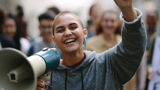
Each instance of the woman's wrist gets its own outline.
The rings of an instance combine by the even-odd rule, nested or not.
[[[129,6],[131,7],[126,7],[120,8],[122,12],[123,16],[123,17],[126,21],[131,22],[135,20],[136,18],[137,20],[138,15],[136,11],[133,6]]]

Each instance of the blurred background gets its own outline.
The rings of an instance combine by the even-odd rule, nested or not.
[[[84,39],[84,44],[86,50],[95,51],[98,53],[100,53],[118,44],[121,40],[121,34],[122,22],[118,19],[120,11],[116,5],[115,6],[114,0],[0,0],[0,49],[7,47],[12,47],[18,49],[24,53],[29,56],[41,50],[45,47],[53,48],[53,46],[57,49],[60,56],[62,59],[61,50],[55,44],[52,39],[52,24],[55,17],[59,12],[66,11],[70,11],[76,14],[82,21],[85,27],[88,31],[87,39]],[[134,7],[135,7],[142,11],[143,15],[142,19],[144,22],[146,27],[147,39],[146,49],[139,69],[135,74],[133,78],[125,85],[125,90],[148,90],[148,82],[153,78],[156,73],[151,67],[155,38],[160,35],[159,13],[160,11],[160,0],[133,0]],[[4,13],[13,13],[7,15]],[[19,28],[20,25],[20,30]]]
[[[99,2],[103,9],[112,8],[110,7],[115,7],[115,2],[114,4],[113,0],[75,0],[77,1],[73,0],[0,0],[0,7],[1,7],[8,12],[10,12],[14,14],[16,14],[16,9],[18,5],[19,5],[23,7],[24,15],[26,19],[28,24],[27,27],[28,34],[33,38],[37,37],[39,35],[39,31],[37,27],[38,27],[38,21],[37,17],[42,13],[48,8],[52,6],[56,6],[60,11],[64,11],[66,10],[71,11],[75,13],[80,17],[84,24],[85,26],[87,21],[87,20],[89,16],[88,14],[90,6],[94,3],[97,2]],[[138,8],[143,11],[144,14],[145,12],[145,10],[148,9],[153,9],[160,8],[160,0],[133,0],[134,2],[134,6]],[[149,3],[149,1],[151,1],[154,3]],[[160,9],[158,9],[159,10],[160,12]]]

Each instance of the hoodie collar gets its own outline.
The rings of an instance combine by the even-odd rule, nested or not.
[[[77,67],[74,69],[72,69],[63,65],[60,64],[57,68],[56,70],[64,70],[68,69],[69,70],[74,70],[72,71],[77,70],[79,70],[82,66],[83,68],[87,66],[94,60],[96,52],[94,50],[93,52],[84,50],[85,58],[83,62]]]

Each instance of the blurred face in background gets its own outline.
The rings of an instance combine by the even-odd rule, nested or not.
[[[148,29],[153,29],[154,30],[156,26],[158,19],[156,13],[152,12],[150,12],[147,14],[146,21]]]
[[[51,40],[52,38],[52,28],[53,20],[46,19],[42,19],[40,22],[39,28],[41,35],[42,36],[44,40]]]
[[[105,12],[102,17],[101,22],[102,31],[105,35],[114,34],[116,30],[118,27],[118,23],[119,17],[118,19],[118,14],[117,14],[113,12]]]
[[[13,19],[9,18],[8,17],[5,21],[5,22],[2,29],[2,33],[6,36],[12,39],[13,39],[17,29],[16,27],[16,23]]]
[[[93,5],[90,10],[90,15],[93,19],[97,19],[100,15],[101,11],[101,8],[97,5]]]

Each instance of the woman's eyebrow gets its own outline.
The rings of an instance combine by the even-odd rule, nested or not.
[[[63,28],[63,26],[60,26],[56,27],[56,31],[58,28]]]
[[[69,26],[72,25],[76,24],[77,26],[77,23],[70,23]]]
[[[77,23],[73,23],[75,22],[71,23],[70,22],[69,26],[71,25],[75,25],[73,24],[77,25]],[[63,28],[63,26],[60,26],[56,27],[56,30],[60,28]]]

